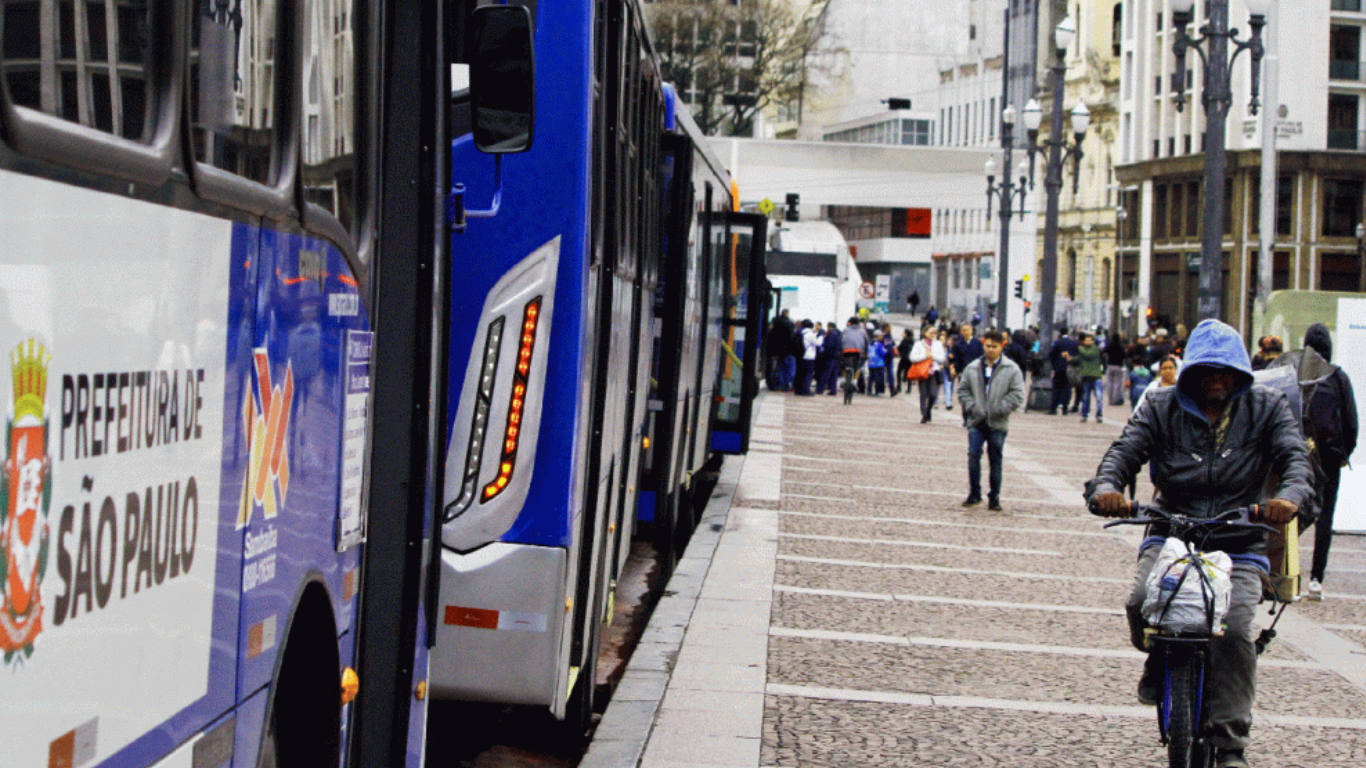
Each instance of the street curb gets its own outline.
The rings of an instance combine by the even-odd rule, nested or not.
[[[602,718],[579,768],[621,768],[639,766],[686,633],[732,507],[739,478],[747,456],[742,454],[725,457],[716,485],[685,551],[652,613],[650,619]]]

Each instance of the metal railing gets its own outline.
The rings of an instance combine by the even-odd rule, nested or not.
[[[1351,129],[1328,129],[1327,148],[1342,150],[1359,150],[1366,149],[1366,131]]]
[[[1330,79],[1337,80],[1348,80],[1355,81],[1360,80],[1361,65],[1359,61],[1341,60],[1330,60]]]

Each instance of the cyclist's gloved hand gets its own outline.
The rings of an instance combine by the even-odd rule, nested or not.
[[[1259,506],[1260,517],[1267,523],[1275,525],[1282,525],[1289,522],[1298,510],[1298,505],[1285,499],[1275,498]]]
[[[1132,515],[1130,504],[1121,492],[1108,492],[1093,497],[1090,503],[1090,507],[1093,514],[1109,518],[1124,518]]]

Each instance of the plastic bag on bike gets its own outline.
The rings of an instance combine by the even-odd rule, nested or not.
[[[1220,631],[1230,603],[1232,561],[1225,552],[1196,552],[1180,539],[1168,538],[1147,578],[1146,593],[1142,614],[1149,624],[1171,632],[1188,633],[1215,633]]]

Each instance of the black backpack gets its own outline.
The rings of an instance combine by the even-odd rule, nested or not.
[[[1309,455],[1314,478],[1314,498],[1301,508],[1299,519],[1301,531],[1313,524],[1319,515],[1328,477],[1323,469],[1325,458],[1325,447],[1334,444],[1324,425],[1326,420],[1319,418],[1326,406],[1334,415],[1337,409],[1329,402],[1336,399],[1333,386],[1325,386],[1336,371],[1336,367],[1326,361],[1312,349],[1303,349],[1281,355],[1264,370],[1253,372],[1254,382],[1267,385],[1286,393],[1292,412],[1297,416]],[[1341,430],[1335,430],[1339,442]]]

